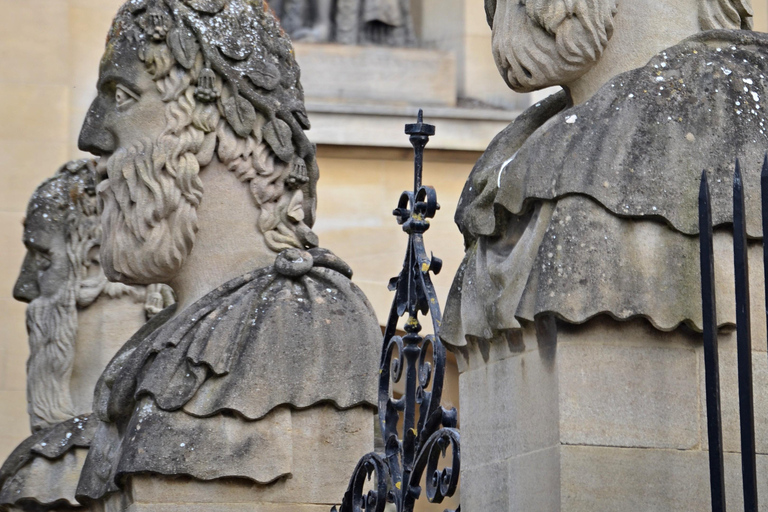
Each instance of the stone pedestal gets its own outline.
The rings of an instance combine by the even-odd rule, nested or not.
[[[292,449],[291,474],[265,486],[241,479],[222,479],[211,481],[202,481],[182,476],[168,477],[157,475],[141,475],[129,477],[123,493],[113,496],[95,509],[100,512],[229,512],[328,512],[332,505],[341,503],[349,478],[360,457],[373,450],[374,412],[369,408],[363,406],[341,412],[328,404],[300,411],[292,411]]]
[[[681,511],[700,512],[710,508],[703,353],[701,335],[682,327],[668,334],[655,329],[643,318],[622,323],[600,316],[580,326],[562,324],[552,319],[539,319],[536,325],[526,325],[521,339],[492,344],[470,344],[459,357],[462,419],[462,504],[472,510],[543,512],[594,512]],[[740,471],[736,352],[735,332],[727,332],[720,335],[721,384],[728,508],[739,509],[742,499]],[[768,399],[764,391],[768,386],[768,369],[764,341],[765,327],[757,297],[763,290],[753,290],[753,363],[759,475],[768,472]],[[768,480],[759,478],[759,493],[768,496]],[[760,510],[768,510],[768,500],[763,500]]]

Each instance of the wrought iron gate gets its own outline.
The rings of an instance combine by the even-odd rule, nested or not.
[[[383,512],[389,503],[399,512],[412,512],[416,502],[422,495],[421,480],[426,474],[426,498],[433,503],[439,503],[456,492],[460,471],[460,436],[457,428],[457,412],[455,408],[448,410],[442,407],[441,400],[446,361],[446,350],[438,337],[441,321],[441,310],[429,275],[439,273],[442,263],[440,259],[426,254],[423,236],[429,228],[429,221],[440,208],[434,187],[422,186],[423,154],[430,137],[435,134],[435,127],[423,122],[423,112],[419,111],[417,123],[406,125],[405,133],[409,135],[415,154],[414,183],[413,191],[404,191],[393,213],[409,238],[403,269],[388,285],[395,295],[385,330],[379,375],[379,420],[385,448],[385,454],[369,453],[360,460],[352,475],[339,512]],[[434,333],[421,337],[420,314],[430,316]],[[397,399],[392,393],[392,384],[399,382],[405,376],[405,394]],[[407,315],[404,326],[405,336],[397,335],[398,320]],[[366,482],[372,482],[372,489],[365,493]],[[443,458],[448,463],[441,470],[438,466]]]

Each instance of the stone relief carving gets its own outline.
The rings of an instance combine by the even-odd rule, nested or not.
[[[702,168],[713,174],[716,225],[730,222],[730,178],[735,154],[753,163],[761,162],[766,140],[764,114],[759,100],[766,92],[765,36],[738,30],[701,31],[712,27],[749,28],[751,9],[742,0],[698,1],[698,19],[681,12],[680,19],[654,20],[672,27],[684,26],[683,16],[691,20],[688,39],[666,48],[644,65],[658,41],[624,38],[617,44],[640,40],[649,46],[639,49],[639,67],[625,71],[610,44],[623,4],[610,0],[575,2],[567,9],[556,0],[525,3],[486,1],[487,15],[494,32],[493,50],[500,72],[512,89],[524,91],[562,84],[567,90],[531,107],[493,141],[472,172],[461,197],[455,220],[465,236],[466,252],[447,304],[442,336],[456,348],[469,342],[510,338],[523,321],[531,321],[539,314],[550,313],[575,324],[604,313],[620,320],[643,316],[659,329],[670,330],[683,323],[701,329],[696,215],[698,182]],[[642,7],[627,11],[623,31],[641,30]],[[732,322],[733,311],[721,310],[721,323]],[[747,187],[759,187],[756,175],[746,177]],[[762,237],[760,226],[750,225],[750,236]]]
[[[410,0],[270,0],[269,4],[279,17],[284,28],[295,41],[310,42],[335,42],[343,44],[367,44],[391,46],[413,46],[415,42]]]
[[[186,480],[153,476],[153,486],[173,487],[183,497],[207,480],[208,500],[216,488],[248,484],[281,501],[336,500],[339,490],[330,487],[324,499],[300,492],[287,496],[287,489],[322,480],[336,456],[359,457],[372,443],[380,330],[372,309],[360,290],[351,283],[349,266],[321,247],[313,231],[318,173],[314,147],[303,133],[309,126],[291,43],[265,4],[246,0],[130,0],[120,9],[112,26],[101,66],[97,97],[89,111],[80,134],[80,147],[99,156],[99,193],[103,202],[101,260],[108,279],[129,284],[164,282],[173,287],[179,303],[155,316],[127,342],[104,372],[96,388],[94,407],[99,424],[78,485],[78,499],[121,509],[127,481],[139,482],[143,475],[185,475]],[[317,438],[325,428],[349,430],[341,445],[327,446]],[[328,453],[328,464],[307,464],[317,453]]]
[[[102,370],[123,341],[149,317],[172,302],[172,294],[166,286],[134,287],[108,281],[101,270],[98,253],[101,240],[101,226],[97,210],[95,161],[82,160],[67,163],[51,178],[41,184],[30,199],[24,224],[24,242],[28,250],[14,290],[14,298],[28,303],[27,320],[30,354],[27,365],[28,410],[33,434],[14,451],[0,469],[0,507],[9,506],[16,510],[47,510],[61,507],[63,502],[72,507],[78,507],[74,494],[78,476],[94,431],[89,415],[94,386]]]

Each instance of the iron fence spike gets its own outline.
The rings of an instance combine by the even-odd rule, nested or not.
[[[737,331],[737,348],[740,416],[742,472],[745,512],[757,512],[758,508],[754,422],[753,383],[752,368],[751,338],[748,258],[743,180],[739,160],[736,158],[733,186],[734,263]]]
[[[726,512],[720,397],[716,302],[714,274],[714,259],[711,211],[711,201],[706,170],[702,171],[699,198],[700,257],[704,356],[705,368],[705,384],[709,449],[709,463],[712,512]]]

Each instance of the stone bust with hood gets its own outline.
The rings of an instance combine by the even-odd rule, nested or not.
[[[669,331],[682,324],[701,330],[698,266],[698,181],[704,168],[711,175],[715,226],[731,223],[731,179],[736,156],[754,171],[760,166],[768,140],[763,102],[767,85],[766,37],[747,30],[751,25],[751,7],[742,0],[631,1],[601,0],[486,0],[486,10],[493,33],[493,54],[503,78],[511,88],[522,93],[560,84],[564,90],[532,106],[494,139],[470,175],[458,205],[456,221],[466,240],[466,257],[458,272],[447,304],[442,337],[453,347],[512,339],[522,322],[533,322],[537,315],[548,314],[577,325],[603,313],[620,320],[643,317],[658,329]],[[760,238],[758,202],[748,201],[749,237]],[[749,200],[758,185],[760,173],[748,172],[745,177]],[[733,308],[723,301],[720,324],[734,322]]]
[[[722,327],[735,323],[731,198],[735,158],[741,161],[746,191],[747,225],[754,280],[761,282],[759,172],[768,143],[765,102],[768,92],[768,36],[750,31],[752,9],[746,0],[485,0],[494,57],[502,78],[520,93],[558,85],[565,89],[530,107],[492,141],[471,172],[461,196],[455,219],[465,239],[465,254],[446,303],[440,336],[458,356],[462,419],[462,505],[478,510],[703,510],[710,506],[707,492],[693,497],[690,489],[706,486],[706,435],[702,433],[703,387],[698,221],[698,194],[702,170],[706,170],[712,191],[718,324]],[[733,334],[724,328],[720,334],[723,361],[735,358]],[[738,429],[723,434],[728,450],[738,451]],[[755,285],[753,318],[762,318],[760,288]],[[723,387],[723,397],[736,403],[734,387]],[[723,415],[727,429],[738,424],[735,416]],[[487,481],[497,482],[493,493],[487,492]]]

